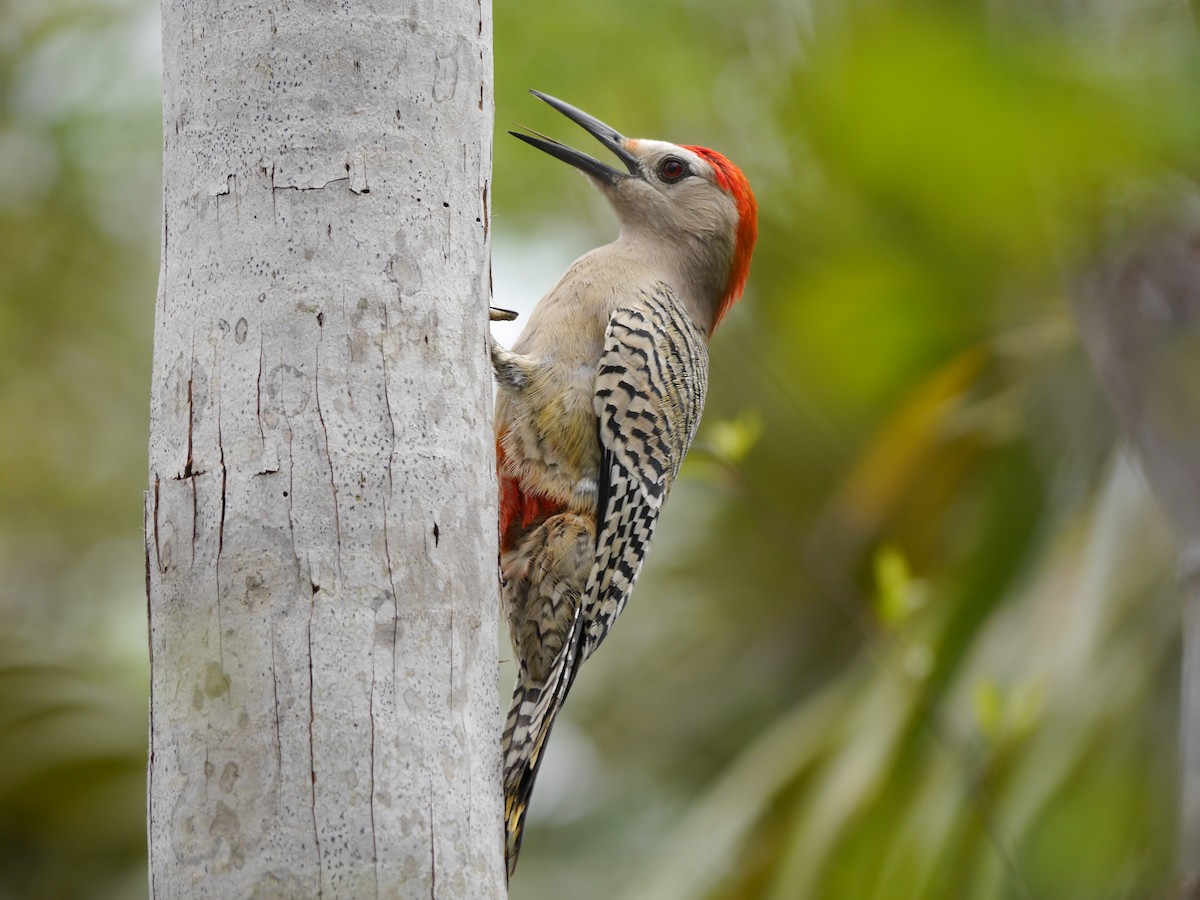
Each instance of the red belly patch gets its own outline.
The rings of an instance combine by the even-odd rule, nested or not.
[[[497,468],[499,483],[499,533],[502,552],[509,550],[520,532],[565,509],[564,504],[542,494],[524,490],[518,480],[505,474],[505,454],[499,439],[497,445]]]

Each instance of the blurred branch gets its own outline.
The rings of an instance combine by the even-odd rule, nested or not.
[[[1109,187],[1099,224],[1102,236],[1068,285],[1081,339],[1115,414],[1139,452],[1147,480],[1173,525],[1177,541],[1183,608],[1183,679],[1180,716],[1183,785],[1178,897],[1200,898],[1200,471],[1200,192],[1193,180],[1159,171]],[[1183,76],[1196,54],[1195,5],[1187,0],[1089,0],[1079,3],[1061,1],[1049,4],[1020,2],[990,5],[993,22],[1011,33],[1033,19],[1052,19],[1063,34],[1105,50],[1106,68],[1138,82],[1154,78],[1166,86]],[[1149,107],[1159,102],[1151,90],[1145,100]]]
[[[1200,190],[1193,182],[1177,177],[1159,188],[1170,193],[1165,208],[1150,226],[1121,228],[1104,257],[1086,271],[1073,286],[1074,305],[1082,339],[1113,408],[1143,457],[1151,485],[1181,538],[1183,552],[1200,543],[1200,343]]]
[[[1150,225],[1114,224],[1114,236],[1104,255],[1075,282],[1073,296],[1081,337],[1118,418],[1138,449],[1148,481],[1172,523],[1178,541],[1183,610],[1184,655],[1181,712],[1183,787],[1180,844],[1180,897],[1200,897],[1200,192],[1194,182],[1180,178],[1165,179],[1155,190],[1168,195]]]

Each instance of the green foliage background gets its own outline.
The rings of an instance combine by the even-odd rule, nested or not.
[[[760,200],[760,237],[748,293],[713,341],[710,406],[636,595],[612,638],[579,679],[535,805],[513,898],[1103,899],[1160,896],[1169,888],[1174,826],[1178,643],[1171,541],[1119,436],[1078,346],[1062,283],[1087,244],[1103,201],[1140,174],[1193,161],[1199,136],[1191,32],[1080,27],[1046,3],[997,25],[974,3],[633,2],[496,5],[495,234],[509,245],[556,241],[582,251],[613,234],[613,218],[582,180],[501,133],[518,121],[586,147],[586,136],[523,92],[533,86],[567,99],[629,133],[718,147],[745,168]],[[146,678],[140,525],[159,200],[155,7],[146,0],[55,0],[0,9],[0,896],[133,897],[145,894],[143,814]]]

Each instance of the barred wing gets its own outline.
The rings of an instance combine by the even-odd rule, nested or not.
[[[575,668],[600,645],[627,601],[653,535],[657,517],[697,430],[705,400],[708,360],[704,336],[683,312],[672,291],[663,283],[652,292],[644,292],[631,304],[617,309],[610,320],[596,384],[595,403],[602,454],[598,500],[596,559],[583,593],[581,646]]]

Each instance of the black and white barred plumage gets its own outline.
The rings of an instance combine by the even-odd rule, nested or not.
[[[509,623],[517,644],[522,634],[555,652],[549,668],[524,663],[532,654],[517,652],[522,664],[504,734],[504,780],[511,870],[518,853],[528,801],[549,732],[582,663],[599,647],[627,602],[653,536],[656,520],[699,425],[707,384],[707,353],[703,335],[681,310],[668,285],[660,283],[614,311],[606,331],[604,353],[596,375],[594,402],[597,432],[602,447],[594,532],[569,513],[552,516],[527,536],[517,553],[530,563],[523,576],[506,580],[505,592],[537,593],[536,615]],[[562,560],[590,549],[592,564],[570,573]],[[508,609],[530,609],[527,596],[507,601]],[[578,585],[579,573],[587,572],[586,582]]]
[[[597,118],[536,90],[533,94],[586,130],[620,161],[623,171],[538,132],[515,136],[584,173],[609,202],[622,225],[617,239],[580,257],[537,305],[512,350],[490,348],[498,384],[496,423],[500,508],[501,592],[519,671],[504,737],[504,778],[508,865],[511,874],[521,843],[525,814],[548,734],[582,663],[599,647],[627,602],[655,530],[657,519],[698,426],[707,383],[707,340],[743,290],[757,233],[757,206],[745,176],[726,156],[707,148],[625,137]]]

